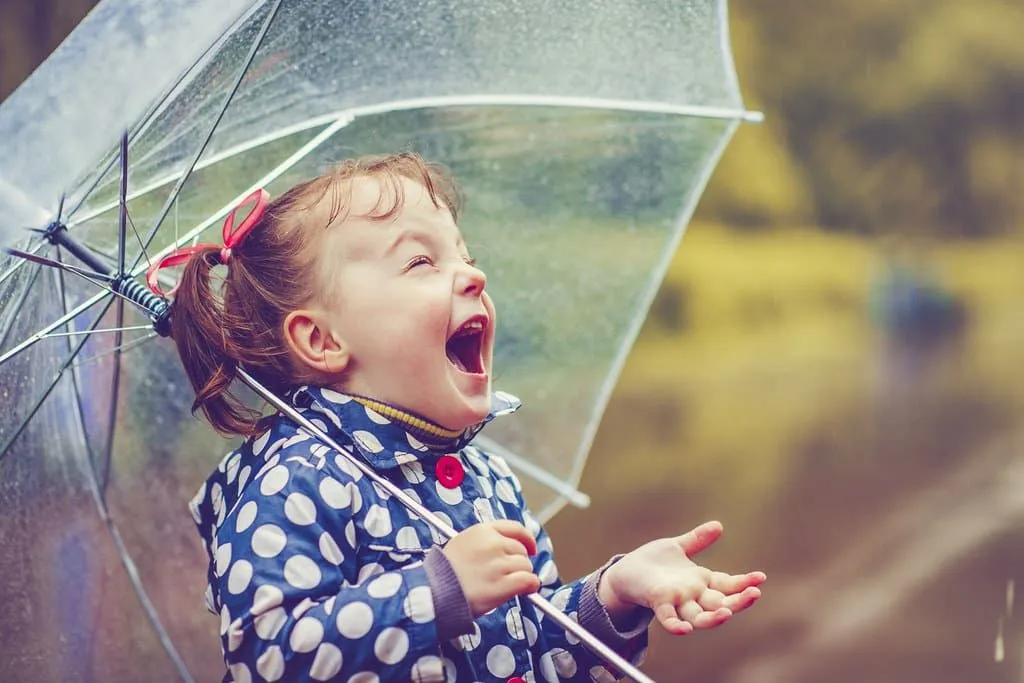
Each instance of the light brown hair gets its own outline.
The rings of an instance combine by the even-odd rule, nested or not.
[[[330,292],[322,292],[315,265],[318,241],[330,225],[342,229],[351,207],[351,180],[362,176],[377,179],[381,186],[378,203],[362,218],[383,221],[396,217],[403,205],[402,177],[422,184],[436,207],[448,209],[456,221],[462,198],[453,178],[438,165],[426,163],[416,154],[406,153],[348,160],[317,177],[297,185],[269,203],[259,221],[232,254],[222,282],[215,288],[213,268],[220,263],[219,247],[201,251],[186,264],[172,306],[171,330],[183,365],[196,393],[192,411],[201,410],[214,429],[226,435],[253,435],[261,431],[262,412],[246,405],[230,388],[241,367],[278,395],[311,379],[308,370],[293,359],[284,336],[283,322],[289,313]],[[325,223],[315,220],[323,214],[312,210],[324,201],[331,201],[330,219]]]

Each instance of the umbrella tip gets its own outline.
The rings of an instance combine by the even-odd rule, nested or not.
[[[743,120],[749,123],[763,123],[765,118],[763,112],[757,111],[745,111],[743,118]]]

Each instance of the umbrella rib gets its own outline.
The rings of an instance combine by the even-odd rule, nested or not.
[[[51,323],[38,332],[28,338],[15,347],[0,355],[0,365],[19,353],[25,350],[44,338],[52,331],[60,327],[81,314],[102,300],[109,297],[109,293],[105,291],[92,297],[81,304],[74,309],[55,321]]]
[[[130,341],[124,344],[83,359],[75,360],[74,367],[80,367],[115,353],[119,355],[123,352],[134,348],[152,339],[159,337],[159,333],[153,332]]]
[[[14,262],[11,267],[0,276],[0,286],[11,277],[22,267],[25,265],[26,261],[31,260],[23,257]],[[34,256],[45,247],[47,243],[44,241],[40,241],[27,250],[20,253]]]
[[[252,44],[244,62],[237,74],[234,82],[219,110],[203,141],[199,146],[186,169],[170,193],[143,244],[143,254],[147,246],[151,244],[174,202],[192,173],[213,137],[218,127],[240,86],[265,37],[279,10],[283,0],[275,0],[274,4],[270,10]],[[133,271],[139,264],[141,256],[135,259],[132,267]]]
[[[104,333],[121,333],[127,331],[131,331],[152,330],[152,325],[138,325],[140,326],[116,327],[91,330],[80,330],[65,332],[52,332],[44,336],[43,338],[66,337]],[[120,299],[118,303],[124,303]]]
[[[81,350],[89,338],[85,337],[79,341],[71,350],[70,354],[64,361],[47,387],[25,417],[0,449],[0,462],[9,453],[12,445],[41,407],[62,377],[64,372],[73,362],[75,357]],[[66,323],[81,313],[81,306],[64,315],[58,323],[54,323],[55,327]],[[92,325],[98,325],[114,299],[110,298]],[[8,356],[0,357],[0,363]]]
[[[763,121],[763,115],[759,112],[733,108],[698,105],[673,105],[664,103],[593,98],[506,94],[502,95],[458,96],[419,98],[346,108],[283,127],[264,135],[249,138],[244,142],[212,155],[196,164],[195,169],[200,170],[271,142],[311,129],[328,125],[341,119],[352,120],[356,118],[398,111],[466,106],[489,107],[505,106],[512,107],[544,106],[574,109],[595,109],[730,120],[740,119],[751,122]],[[128,199],[136,199],[172,182],[179,177],[177,173],[158,178],[129,195]],[[106,204],[75,220],[74,224],[85,222],[117,206],[116,202]]]
[[[16,312],[21,310],[31,293],[34,285],[39,276],[42,271],[42,267],[37,264],[36,268],[29,280],[20,294],[17,300],[10,309]],[[0,332],[0,350],[4,347],[10,334],[14,327],[15,313],[6,329]]]
[[[106,504],[104,495],[109,467],[104,468],[103,487],[100,486],[95,469],[95,455],[89,441],[84,439],[88,463],[86,476],[89,483],[89,487],[100,516],[111,537],[120,560],[144,613],[156,633],[158,639],[183,681],[193,683],[192,676],[162,623],[153,604],[143,586],[138,570],[127,549]],[[72,372],[71,377],[81,430],[85,434],[85,418],[76,373]],[[117,384],[111,402],[110,428],[108,432],[108,449],[112,448],[113,416],[117,403]],[[123,320],[124,302],[118,300],[117,320]],[[67,361],[72,361],[87,340],[83,340]],[[114,372],[113,382],[119,382],[119,359]],[[64,370],[78,366],[73,362],[65,362]],[[97,318],[97,324],[105,316],[110,304]]]
[[[115,336],[114,347],[117,351],[113,362],[114,364],[111,380],[111,398],[108,417],[106,438],[104,442],[106,446],[106,453],[101,454],[103,467],[102,474],[97,483],[99,487],[99,499],[105,503],[105,493],[109,482],[110,464],[112,457],[115,433],[115,423],[120,387],[121,363],[121,352],[123,340],[123,331],[118,331]],[[125,307],[123,301],[118,301],[115,321],[115,325],[119,330],[123,328]],[[79,405],[81,412],[83,407]]]
[[[580,508],[586,508],[590,506],[591,500],[589,496],[541,467],[523,458],[489,438],[482,436],[477,436],[474,440],[484,450],[500,457],[512,467],[537,482],[549,488],[565,498],[574,506]]]

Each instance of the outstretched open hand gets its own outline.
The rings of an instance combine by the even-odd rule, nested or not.
[[[600,600],[605,604],[614,620],[618,616],[624,620],[636,605],[653,609],[656,618],[669,633],[684,635],[698,629],[713,628],[727,621],[735,614],[751,606],[762,595],[758,587],[767,577],[759,571],[735,575],[714,571],[698,565],[691,559],[719,539],[723,530],[719,521],[705,523],[678,537],[658,539],[641,546],[623,557],[605,572],[598,588]]]

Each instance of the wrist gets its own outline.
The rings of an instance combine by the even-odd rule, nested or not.
[[[618,562],[615,562],[602,573],[597,588],[597,595],[598,599],[611,616],[618,616],[623,615],[631,611],[636,605],[622,598],[616,589],[615,579]]]

